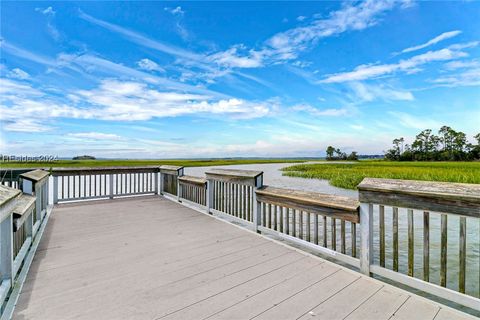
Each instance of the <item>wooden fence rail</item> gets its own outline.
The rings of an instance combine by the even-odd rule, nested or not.
[[[186,200],[191,202],[202,206],[206,206],[206,200],[207,180],[202,178],[190,176],[178,176],[179,190],[179,198],[182,200]]]
[[[365,178],[358,187],[361,204],[362,244],[361,250],[364,254],[361,261],[361,270],[367,274],[373,273],[408,285],[412,287],[476,309],[480,309],[480,229],[480,185],[469,184],[380,179]],[[432,268],[430,261],[439,261],[439,268]],[[400,246],[400,238],[406,239],[406,245]],[[454,276],[447,281],[447,273]],[[378,239],[378,247],[374,243],[374,238]],[[448,238],[453,238],[449,245]],[[387,236],[390,241],[386,241]]]

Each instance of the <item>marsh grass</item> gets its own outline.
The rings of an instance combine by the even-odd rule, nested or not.
[[[301,164],[287,167],[283,169],[283,175],[295,177],[323,179],[329,180],[329,183],[334,186],[349,189],[356,189],[357,185],[366,177],[432,181],[456,182],[465,183],[480,183],[480,162],[401,162],[379,161],[360,161],[352,163],[343,163]]]
[[[188,167],[203,166],[237,165],[246,164],[280,163],[299,163],[309,161],[312,159],[229,159],[219,159],[179,160],[175,159],[169,160],[111,160],[98,159],[100,160],[60,160],[52,162],[14,162],[0,161],[0,169],[17,168],[40,168],[63,167],[103,167],[126,166],[144,166],[175,165]]]

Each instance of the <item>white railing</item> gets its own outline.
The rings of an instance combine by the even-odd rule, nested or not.
[[[0,311],[1,319],[10,319],[18,295],[12,294],[15,290],[19,291],[27,272],[37,246],[40,240],[42,232],[48,219],[48,214],[51,208],[48,202],[48,181],[49,173],[42,170],[34,170],[20,174],[14,188],[0,185]]]

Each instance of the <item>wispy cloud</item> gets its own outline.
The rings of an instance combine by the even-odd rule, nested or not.
[[[14,68],[7,73],[7,77],[22,80],[26,80],[30,78],[30,75],[26,72],[23,70],[19,68]]]
[[[201,61],[203,58],[203,56],[186,50],[179,47],[156,40],[154,40],[141,34],[131,30],[112,23],[107,22],[93,17],[87,14],[80,10],[79,13],[79,17],[84,20],[108,30],[119,34],[131,41],[140,45],[154,49],[180,58],[193,60],[196,61]]]
[[[57,42],[60,38],[60,33],[56,27],[54,21],[54,19],[56,12],[51,6],[48,7],[44,9],[40,8],[35,8],[35,11],[39,12],[46,16],[47,22],[47,30],[51,37]]]
[[[313,116],[324,116],[333,117],[344,116],[349,114],[348,109],[344,108],[336,109],[338,108],[320,109],[307,104],[299,104],[292,107],[291,110],[305,112]]]
[[[66,134],[70,137],[82,139],[95,140],[119,140],[123,139],[122,137],[116,134],[105,133],[95,132],[81,132],[77,133],[72,133]]]
[[[155,62],[149,59],[145,58],[138,61],[137,64],[141,69],[151,71],[155,71],[164,72],[166,71]]]
[[[406,53],[416,51],[431,46],[440,42],[447,39],[452,38],[460,34],[462,32],[459,30],[455,30],[453,31],[445,32],[424,43],[420,45],[410,47],[405,49],[400,52],[402,53]]]
[[[435,51],[431,51],[418,55],[412,57],[408,59],[401,60],[397,63],[389,64],[379,64],[361,65],[357,67],[352,71],[332,74],[319,82],[326,83],[334,83],[364,80],[374,78],[399,72],[416,72],[420,66],[432,62],[452,60],[468,56],[468,53],[461,51],[462,49],[478,45],[478,41],[469,43],[453,45],[446,48]]]
[[[442,124],[430,118],[418,117],[412,115],[407,113],[394,111],[387,112],[396,119],[398,123],[406,127],[419,130],[423,130],[427,128],[435,129],[440,127]]]
[[[388,101],[400,100],[407,101],[413,101],[414,97],[412,93],[408,91],[394,89],[386,85],[370,85],[359,82],[354,82],[350,84],[350,87],[353,91],[357,99],[360,98],[362,101],[367,102],[373,101],[378,99]]]

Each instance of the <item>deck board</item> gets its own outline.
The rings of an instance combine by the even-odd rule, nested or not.
[[[21,294],[14,315],[14,319],[250,319],[343,318],[372,318],[415,319],[415,311],[425,319],[447,317],[451,319],[469,319],[466,315],[321,259],[262,237],[160,197],[140,197],[134,198],[61,205],[54,208]]]

